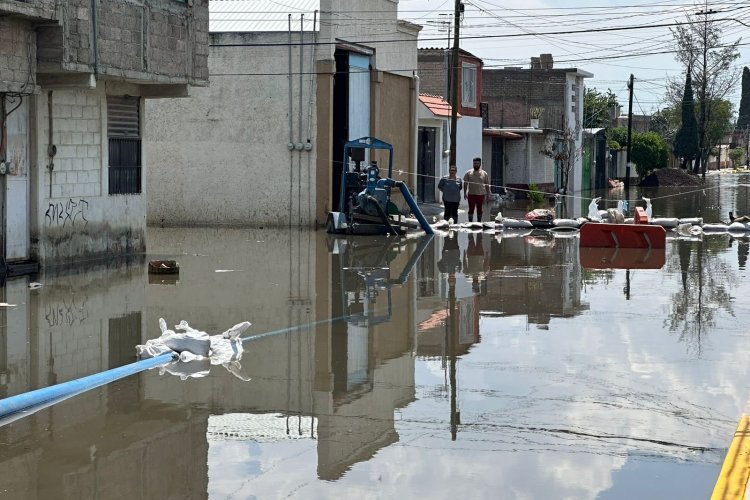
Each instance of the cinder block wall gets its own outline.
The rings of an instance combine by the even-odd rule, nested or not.
[[[32,191],[37,194],[37,202],[32,215],[32,252],[39,260],[61,264],[73,260],[87,259],[92,257],[145,251],[145,208],[146,184],[142,181],[142,194],[124,195],[109,195],[108,158],[109,154],[106,127],[106,87],[102,85],[93,90],[56,90],[52,92],[53,133],[52,142],[57,148],[52,172],[45,167],[48,163],[47,149],[49,138],[48,104],[49,94],[45,92],[35,99],[38,144],[35,151],[40,174],[32,178]]]
[[[489,103],[489,126],[494,127],[528,127],[530,124],[529,107],[544,107],[544,112],[540,121],[540,128],[562,128],[565,97],[566,75],[564,70],[496,69],[484,69],[483,74],[483,101]]]
[[[29,22],[21,20],[0,16],[0,92],[23,92],[32,90],[36,79],[36,36]]]

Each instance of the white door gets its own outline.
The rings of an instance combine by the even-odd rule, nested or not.
[[[24,98],[19,107],[18,97],[15,101],[7,99],[5,105],[6,113],[10,112],[6,120],[8,146],[6,155],[5,196],[6,221],[7,225],[5,233],[5,256],[7,260],[24,260],[29,258],[29,184],[28,180],[29,160],[29,115],[28,98]]]
[[[349,136],[346,140],[353,140],[370,135],[370,75],[369,64],[370,60],[368,56],[356,54],[349,54]]]

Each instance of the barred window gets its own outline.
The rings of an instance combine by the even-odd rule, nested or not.
[[[139,97],[121,96],[107,96],[107,103],[109,160],[109,194],[141,194],[142,173],[140,121],[140,101]]]

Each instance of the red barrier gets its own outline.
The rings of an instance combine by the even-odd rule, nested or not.
[[[641,224],[619,224],[597,223],[587,223],[580,227],[580,247],[619,248],[643,248],[662,249],[666,247],[666,230],[660,226]]]

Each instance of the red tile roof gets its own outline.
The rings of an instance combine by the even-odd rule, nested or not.
[[[440,96],[424,93],[420,93],[419,99],[436,117],[451,117],[451,105]],[[456,115],[460,117],[462,115],[458,114]]]

